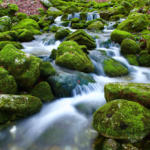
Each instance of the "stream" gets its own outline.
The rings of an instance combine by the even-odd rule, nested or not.
[[[98,73],[97,74],[93,73],[89,74],[95,79],[96,83],[91,83],[87,86],[82,86],[78,85],[72,92],[72,97],[58,99],[50,103],[45,103],[42,108],[40,112],[27,118],[5,125],[0,132],[0,150],[93,150],[93,141],[97,136],[97,132],[92,129],[92,111],[102,106],[106,103],[104,96],[104,85],[109,82],[129,82],[146,83],[150,83],[150,72],[149,68],[139,67],[135,66],[131,66],[128,62],[120,53],[120,46],[114,43],[104,44],[100,43],[110,40],[110,33],[114,30],[110,27],[113,25],[111,21],[108,26],[104,29],[102,33],[95,33],[84,30],[93,37],[97,35],[99,37],[96,41],[96,49],[91,51],[96,51],[99,49],[106,51],[107,55],[117,60],[126,66],[130,72],[127,76],[111,78],[106,76],[101,65],[93,60],[91,60],[96,68]],[[62,41],[54,41],[55,33],[43,33],[45,34],[35,36],[35,40],[31,42],[26,43],[22,43],[25,49],[21,49],[25,52],[30,53],[37,56],[49,56],[53,48],[57,49],[57,48]],[[86,114],[77,110],[76,106],[79,104],[85,104],[88,113]],[[62,67],[55,65],[55,61],[50,62],[56,70],[65,70]],[[56,17],[54,25],[60,26],[61,22],[61,17]],[[47,37],[51,40],[43,42],[43,41]],[[68,27],[72,32],[76,31],[75,29],[71,29],[68,25]],[[91,20],[90,15],[89,15],[87,20]],[[75,15],[78,16],[78,14]]]

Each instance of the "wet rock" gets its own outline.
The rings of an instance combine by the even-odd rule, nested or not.
[[[85,20],[86,22],[87,18],[87,13],[85,12],[81,12],[80,14],[81,20]]]
[[[132,13],[132,14],[128,16],[128,18],[118,25],[117,29],[127,31],[132,33],[135,32],[139,32],[144,30],[147,29],[147,26],[150,26],[150,22],[145,14],[139,13]]]
[[[118,146],[118,144],[115,140],[111,139],[106,139],[104,142],[103,146],[103,150],[117,150]]]
[[[57,50],[55,63],[58,65],[66,67],[72,69],[80,71],[90,73],[88,72],[93,72],[94,68],[94,67],[91,61],[88,56],[84,53],[78,44],[74,41],[65,41],[63,42],[62,42],[59,46]]]
[[[12,37],[13,41],[17,41],[18,39],[19,33],[16,31],[12,31],[14,30],[10,31],[3,32],[4,35],[8,35]]]
[[[150,112],[148,109],[135,102],[127,101],[128,100],[118,99],[120,100],[115,100],[105,104],[105,105],[101,107],[94,113],[93,120],[93,126],[95,130],[96,130],[102,135],[108,138],[117,139],[121,139],[128,142],[133,143],[134,143],[141,140],[149,134],[150,132],[149,128],[150,128],[149,124]]]
[[[150,67],[150,54],[149,56],[148,51],[144,50],[140,52],[139,57],[139,65],[142,66]]]
[[[98,136],[98,132],[94,130],[90,129],[86,130],[85,132],[87,139],[93,140]]]
[[[8,114],[10,120],[14,120],[20,118],[28,116],[37,112],[41,109],[42,105],[41,100],[36,97],[24,95],[13,95],[5,94],[1,94],[0,97],[0,112],[4,112]]]
[[[19,41],[23,42],[27,42],[31,41],[35,39],[31,31],[29,30],[27,30],[23,32],[19,35],[19,38],[18,36]]]
[[[60,29],[56,32],[55,37],[57,40],[60,40],[64,38],[70,34],[70,30],[68,29],[62,28]]]
[[[110,36],[112,41],[116,42],[117,43],[121,44],[124,39],[129,38],[134,39],[134,36],[130,33],[128,32],[115,29],[111,34]]]
[[[77,12],[79,12],[78,8],[76,6],[72,5],[73,6],[68,6],[65,10],[64,12],[69,14]]]
[[[41,0],[40,2],[47,8],[51,7],[52,5],[50,1],[48,0]]]
[[[8,71],[9,71],[10,75],[12,75],[15,79],[17,83],[18,86],[25,89],[29,90],[36,81],[40,75],[40,67],[42,63],[42,61],[38,58],[37,57],[30,54],[24,52],[15,48],[13,45],[9,44],[8,43],[0,52],[0,65],[5,67],[4,68]]]
[[[104,28],[104,26],[102,22],[98,21],[95,22],[91,24],[87,27],[87,30],[93,31],[97,31],[105,29]]]
[[[137,57],[134,55],[125,55],[125,57],[128,61],[130,65],[140,66],[138,64]]]
[[[105,20],[109,20],[109,18],[115,13],[107,11],[103,11],[101,12],[100,13],[100,17]]]
[[[49,58],[55,60],[56,59],[56,55],[57,51],[58,50],[54,49],[51,51],[51,54]]]
[[[54,7],[50,7],[47,11],[47,13],[46,11],[47,16],[53,16],[55,20],[55,18],[62,15],[64,13],[58,9]]]
[[[47,81],[50,85],[52,89],[53,93],[55,97],[68,97],[72,95],[72,90],[78,85],[88,85],[88,83],[95,83],[94,79],[88,74],[83,73],[81,72],[77,72],[75,71],[70,73],[68,72],[58,71],[56,75],[55,76],[51,76],[47,78]]]
[[[150,95],[148,91],[150,88],[150,84],[140,83],[127,83],[119,82],[121,83],[117,82],[119,83],[107,83],[104,88],[105,93],[105,97],[107,102],[118,99],[125,99],[131,101],[137,102],[144,106],[148,108],[150,108],[150,104],[149,99]]]
[[[133,40],[126,38],[128,39],[124,39],[121,44],[121,52],[123,55],[128,54],[139,54],[141,50],[141,49],[138,44],[134,41]]]
[[[67,13],[63,14],[63,16],[61,18],[62,21],[67,21],[68,19],[68,13]]]
[[[10,30],[12,26],[11,18],[7,16],[3,16],[5,17],[1,17],[0,20],[0,32],[4,32]]]
[[[89,49],[96,48],[95,40],[84,31],[81,29],[80,29],[76,31],[70,35],[65,39],[67,41],[72,40],[76,42],[80,45],[87,45],[85,46]]]
[[[72,23],[72,29],[82,29],[86,28],[85,24],[83,23]]]
[[[128,69],[124,67],[121,63],[110,57],[106,55],[106,54],[99,51],[92,51],[91,53],[90,51],[89,57],[99,64],[99,66],[101,65],[106,75],[112,77],[123,76],[128,74],[129,73]],[[97,73],[97,70],[94,70],[95,73]],[[96,68],[95,65],[94,67]]]
[[[124,1],[120,4],[125,7],[126,11],[129,12],[133,9],[133,6],[129,3],[126,1]]]
[[[122,146],[123,150],[129,150],[127,149],[134,150],[140,150],[138,148],[133,146],[132,144],[128,143],[126,144],[122,144]]]
[[[54,98],[54,97],[51,91],[51,88],[47,82],[43,81],[44,82],[41,82],[34,86],[33,89],[30,90],[30,94],[33,96],[37,97],[41,100],[45,102],[49,102],[55,99]]]

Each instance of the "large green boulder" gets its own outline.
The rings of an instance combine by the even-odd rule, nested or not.
[[[128,39],[124,39],[121,44],[121,52],[123,55],[128,54],[139,54],[141,50],[140,46],[134,41],[130,39],[126,38]]]
[[[51,75],[55,75],[57,72],[56,71],[53,67],[50,62],[43,62],[40,69],[40,76],[45,78],[51,76]]]
[[[80,71],[89,73],[94,71],[94,67],[90,59],[89,58],[83,51],[78,44],[74,41],[65,41],[63,42],[62,42],[59,46],[57,50],[55,63],[57,64],[71,69],[78,70]]]
[[[133,102],[121,99],[118,99],[105,104],[105,105],[101,107],[94,113],[93,118],[93,125],[94,129],[100,133],[102,135],[108,138],[116,139],[120,139],[127,142],[132,143],[134,143],[141,140],[145,137],[150,133],[150,110],[149,110],[146,108],[135,102]]]
[[[81,12],[80,14],[81,20],[85,20],[86,22],[87,18],[87,13],[85,12]]]
[[[35,39],[31,31],[29,30],[22,32],[19,36],[19,38],[18,36],[19,41],[23,42],[27,42],[31,41]]]
[[[134,39],[134,36],[130,33],[128,32],[115,29],[111,34],[110,36],[112,41],[116,42],[117,43],[121,44],[124,39],[129,38]]]
[[[8,35],[11,36],[13,41],[17,41],[18,39],[19,33],[16,31],[12,31],[14,30],[10,31],[3,32],[4,35]]]
[[[38,24],[35,20],[31,19],[27,19],[29,18],[25,19],[24,19],[19,22],[18,23],[18,24],[13,26],[12,28],[13,30],[24,29],[29,29],[27,30],[35,29],[39,30],[40,28]]]
[[[119,82],[121,83],[117,82],[119,83],[107,83],[104,88],[105,93],[105,97],[107,102],[118,99],[125,99],[131,101],[137,102],[144,106],[148,108],[150,108],[150,104],[149,100],[150,96],[150,93],[148,92],[150,88],[150,84],[140,83],[125,83]]]
[[[55,18],[62,15],[63,13],[63,12],[54,7],[50,7],[47,11],[46,14],[47,12],[47,16],[53,16]]]
[[[71,34],[65,39],[66,41],[71,40],[75,41],[76,42],[80,45],[86,45],[87,48],[90,49],[96,48],[95,40],[83,30],[81,29],[78,30]]]
[[[9,72],[2,67],[4,66],[0,66],[0,93],[3,94],[1,93],[6,94],[16,94],[17,92],[17,85],[13,76],[9,75]]]
[[[54,98],[54,97],[51,91],[51,87],[50,86],[46,81],[43,81],[39,83],[33,87],[34,88],[30,90],[30,94],[33,96],[37,97],[41,100],[45,102],[49,102],[55,99]]]
[[[97,21],[95,22],[94,22],[87,27],[87,30],[93,31],[97,31],[105,29],[104,28],[104,26],[102,22],[98,21]]]
[[[7,34],[1,33],[0,34],[0,41],[9,41],[13,40],[11,36]]]
[[[109,19],[114,13],[110,11],[106,11],[108,10],[104,11],[101,11],[100,13],[100,17],[105,20],[109,20]]]
[[[140,52],[139,57],[139,65],[141,66],[150,67],[150,54],[149,56],[148,51],[144,50]]]
[[[71,24],[74,23],[79,23],[80,21],[80,19],[78,18],[75,18],[71,19]]]
[[[64,72],[60,70],[59,70],[56,75],[50,76],[47,78],[47,81],[50,85],[52,89],[53,93],[55,97],[68,97],[72,96],[72,90],[76,88],[77,84],[78,86],[81,85],[79,86],[88,85],[90,83],[95,83],[95,81],[91,75],[81,72],[79,72],[75,71],[70,73],[65,71],[66,72]]]
[[[70,34],[70,30],[66,28],[61,28],[56,32],[55,37],[56,40],[60,40],[66,37]]]
[[[35,20],[37,22],[38,22],[40,18],[39,19],[39,15],[30,15],[29,18]]]
[[[114,59],[108,56],[104,53],[98,50],[96,51],[91,51],[89,55],[89,57],[97,63],[102,66],[103,70],[106,75],[111,77],[124,76],[128,74],[129,73],[128,69],[124,67],[121,63]],[[94,73],[95,72],[97,74],[99,74],[98,68],[95,67]]]
[[[130,65],[140,66],[138,64],[137,57],[134,55],[128,54],[130,55],[125,55],[125,57],[128,61]]]
[[[12,26],[11,18],[7,16],[3,16],[5,17],[1,17],[0,20],[0,32],[4,32],[10,30]]]
[[[11,44],[7,44],[0,52],[0,66],[4,66],[4,67],[15,79],[18,86],[27,90],[29,90],[32,86],[37,80],[40,75],[40,67],[42,63],[42,61],[38,58],[37,57],[30,54],[17,49],[12,45]]]
[[[67,21],[68,19],[68,13],[66,13],[62,15],[61,20],[63,21]]]
[[[11,44],[18,49],[23,49],[23,47],[21,43],[14,42],[8,41],[1,41],[0,44],[0,50],[4,49],[2,48],[4,47],[8,44]]]
[[[147,29],[148,26],[150,26],[150,22],[146,15],[141,13],[132,13],[132,14],[128,16],[128,18],[118,25],[117,29],[126,31],[131,32],[140,32],[146,29]]]
[[[124,6],[120,6],[113,8],[114,14],[115,15],[124,14],[125,12],[126,11]]]
[[[126,1],[124,1],[120,4],[125,7],[126,11],[129,12],[133,9],[133,6],[129,3]]]
[[[64,13],[68,13],[69,14],[77,12],[79,12],[78,8],[76,6],[72,5],[70,6],[69,6],[65,9]]]
[[[38,112],[41,108],[42,107],[42,103],[39,98],[31,96],[23,95],[13,95],[5,94],[1,94],[0,97],[0,112],[8,114],[9,118],[9,120],[13,120],[21,118],[26,117],[33,114]]]
[[[85,24],[83,23],[72,23],[72,24],[71,28],[74,29],[82,29],[86,28]]]
[[[51,7],[52,5],[50,1],[48,0],[41,0],[40,2],[47,8]]]
[[[19,20],[20,21],[24,19],[28,18],[27,14],[23,13],[17,13],[17,17]]]

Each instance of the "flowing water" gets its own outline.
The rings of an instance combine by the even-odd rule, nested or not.
[[[56,100],[50,103],[45,103],[42,108],[40,112],[34,115],[24,119],[5,125],[0,132],[0,150],[92,150],[93,140],[97,137],[97,132],[92,129],[92,113],[98,108],[102,106],[106,103],[104,96],[104,85],[109,82],[127,82],[150,83],[150,69],[148,68],[133,66],[130,65],[126,60],[120,53],[120,45],[110,42],[105,42],[109,40],[112,29],[108,30],[106,27],[102,33],[93,33],[85,30],[88,34],[92,36],[98,35],[100,37],[96,41],[97,48],[94,51],[98,49],[105,50],[108,55],[119,61],[127,67],[130,72],[128,76],[111,78],[106,76],[101,65],[93,60],[92,61],[94,66],[97,70],[96,74],[92,73],[90,74],[94,79],[97,83],[91,83],[87,86],[83,86],[77,85],[75,89],[72,92],[72,97],[62,98]],[[55,41],[53,32],[36,36],[35,35],[35,40],[27,43],[23,43],[24,48],[23,51],[33,54],[37,56],[41,56],[45,55],[49,56],[53,48],[57,49],[61,41]],[[62,69],[63,71],[64,68],[57,66],[53,60],[52,64],[56,70]],[[55,19],[57,26],[60,22],[61,17]],[[85,107],[84,110],[79,108],[80,106]],[[91,17],[89,14],[89,20]],[[68,17],[71,18],[71,16]]]

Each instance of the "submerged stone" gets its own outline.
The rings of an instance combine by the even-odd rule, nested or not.
[[[150,133],[150,127],[149,123],[150,117],[150,110],[149,110],[146,108],[135,102],[133,102],[121,99],[118,99],[105,104],[105,105],[101,107],[94,113],[93,118],[93,125],[94,129],[100,133],[102,135],[108,138],[116,139],[120,139],[131,143],[134,143],[141,140],[145,137]]]
[[[148,92],[150,88],[150,84],[140,83],[129,83],[119,82],[117,83],[107,83],[104,88],[105,93],[105,97],[107,102],[118,99],[125,99],[131,101],[133,101],[139,103],[145,107],[148,108],[150,108],[150,103],[149,101],[150,97],[150,93]]]
[[[83,51],[78,44],[74,41],[65,41],[61,43],[58,48],[56,54],[56,58],[55,63],[62,66],[72,69],[78,70],[79,71],[86,72],[88,73],[93,72],[94,68],[94,67],[90,59],[89,58]]]

